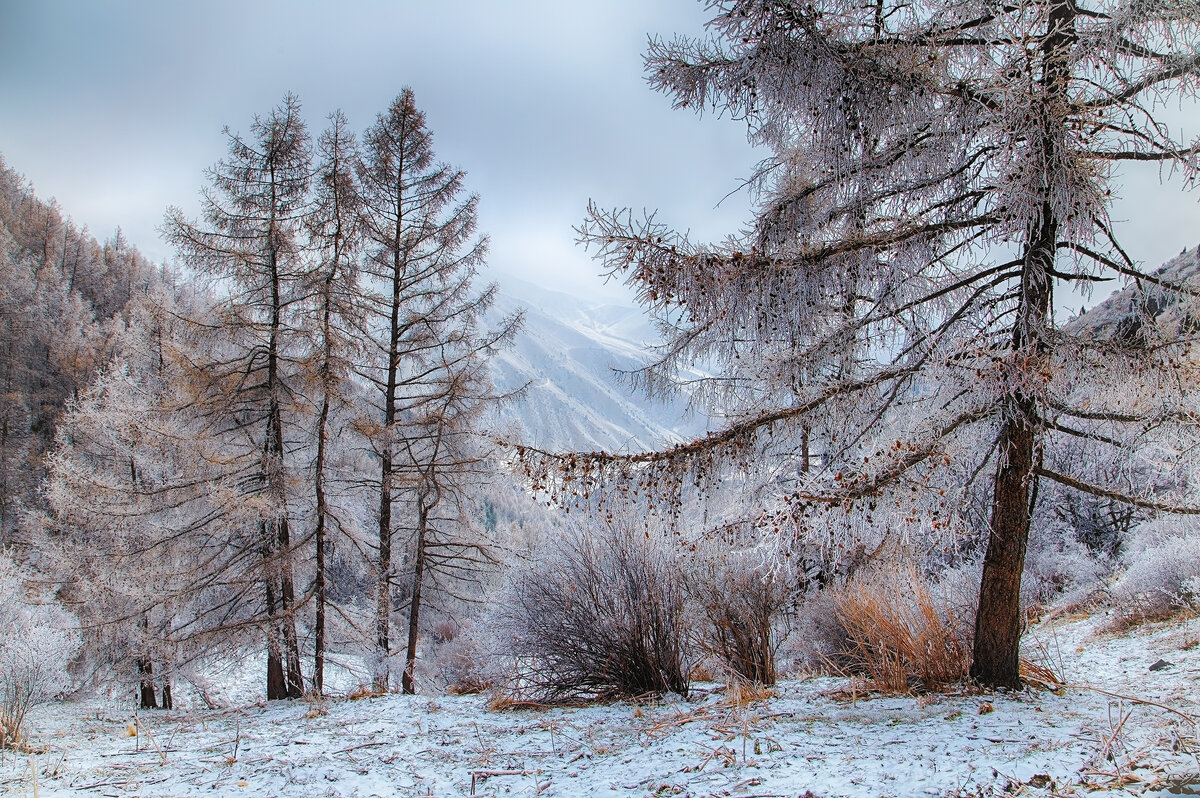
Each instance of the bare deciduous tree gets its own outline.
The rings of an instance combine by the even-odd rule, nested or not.
[[[354,334],[360,314],[357,309],[358,289],[359,205],[355,170],[359,160],[356,139],[341,111],[330,115],[330,125],[317,141],[320,160],[316,174],[314,203],[306,223],[318,263],[310,275],[313,317],[306,326],[312,342],[309,369],[317,391],[316,448],[313,470],[315,568],[313,594],[315,603],[313,691],[319,696],[323,691],[326,648],[326,564],[327,538],[331,528],[340,525],[327,497],[327,467],[332,407],[347,405],[347,384],[358,347]]]
[[[233,452],[246,463],[245,492],[261,509],[259,540],[266,606],[268,653],[268,699],[302,697],[303,686],[296,629],[293,548],[288,500],[289,466],[284,416],[295,396],[293,355],[289,354],[296,334],[293,315],[308,266],[300,256],[302,225],[308,209],[311,162],[310,142],[297,99],[290,95],[265,117],[255,119],[250,140],[229,133],[229,157],[208,171],[212,187],[204,193],[204,223],[189,222],[177,208],[169,211],[164,229],[186,263],[201,273],[227,282],[231,297],[218,308],[213,355],[203,366],[211,387],[217,422],[223,424]]]
[[[495,287],[476,292],[471,282],[486,253],[486,239],[476,236],[478,196],[463,197],[465,172],[435,162],[431,134],[410,90],[404,90],[367,133],[361,169],[362,223],[370,253],[364,268],[366,330],[371,354],[358,372],[371,388],[371,409],[359,425],[379,462],[376,627],[377,668],[372,680],[375,690],[389,690],[390,629],[397,568],[393,553],[395,531],[402,526],[416,531],[414,574],[409,599],[409,639],[402,685],[406,693],[415,690],[412,671],[424,573],[432,546],[429,523],[432,514],[446,496],[449,470],[465,471],[471,459],[455,441],[471,431],[461,425],[491,391],[483,376],[483,359],[512,336],[518,321],[509,318],[495,333],[480,333],[481,315],[492,303]],[[398,501],[404,500],[415,523],[397,518],[394,512]]]

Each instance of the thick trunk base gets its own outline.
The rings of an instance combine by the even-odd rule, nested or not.
[[[1001,435],[1001,464],[996,472],[990,533],[984,561],[979,604],[976,619],[971,679],[986,687],[1017,689],[1021,687],[1019,668],[1019,646],[1022,629],[1020,602],[1021,583],[1031,520],[1031,484],[1036,477],[1033,473],[1034,431],[1028,419],[1018,418],[1007,421]]]
[[[139,692],[139,706],[143,709],[157,709],[158,706],[153,678],[153,668],[151,660],[147,658],[139,658],[136,663],[139,676],[140,687]]]

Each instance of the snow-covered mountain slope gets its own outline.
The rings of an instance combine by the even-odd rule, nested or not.
[[[600,300],[590,301],[505,277],[494,313],[508,314],[522,307],[525,311],[525,326],[513,347],[493,359],[493,378],[500,391],[511,391],[527,385],[524,393],[501,410],[501,422],[517,426],[510,435],[525,444],[548,450],[600,450],[627,452],[659,447],[700,433],[704,421],[685,417],[686,403],[681,400],[666,404],[650,400],[634,392],[619,380],[616,371],[636,369],[648,358],[648,344],[654,341],[654,330],[641,310]]]
[[[1195,325],[1195,320],[1190,317],[1195,311],[1194,307],[1181,307],[1179,294],[1168,291],[1149,283],[1132,282],[1124,288],[1114,292],[1106,299],[1065,325],[1067,331],[1079,333],[1085,330],[1088,335],[1100,339],[1136,337],[1144,324],[1153,323],[1165,330],[1177,332],[1182,325]],[[1194,291],[1200,274],[1200,247],[1185,250],[1149,274],[1169,284],[1190,286]]]

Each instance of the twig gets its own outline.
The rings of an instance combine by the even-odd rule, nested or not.
[[[363,748],[383,746],[389,744],[385,741],[373,741],[352,746],[344,749],[340,749],[339,753],[347,753],[351,751],[358,750]]]
[[[132,777],[128,778],[115,778],[84,785],[69,785],[76,790],[91,790],[107,786],[120,786],[127,785],[131,782]],[[161,783],[171,778],[171,776],[165,776],[155,779],[145,779],[139,772],[137,782],[143,786]]]
[[[1182,711],[1161,703],[1124,694],[1117,693],[1084,684],[1066,684],[1065,687],[1089,690],[1105,696],[1133,702],[1139,704],[1156,707],[1179,716],[1188,722],[1195,728],[1198,726],[1195,718]]]
[[[131,757],[136,757],[142,755],[151,755],[155,752],[148,750],[140,750],[132,752],[117,750],[119,751],[107,752],[102,752],[97,755],[102,758]],[[178,749],[169,749],[173,751]]]
[[[471,795],[475,795],[477,780],[485,780],[490,777],[499,776],[521,776],[534,775],[534,771],[522,770],[478,770],[471,772],[472,781],[471,788]]]
[[[232,765],[232,764],[237,762],[238,750],[240,746],[240,727],[241,715],[239,714],[236,718],[235,740],[234,741],[232,752],[228,759],[228,764]]]
[[[164,765],[167,764],[168,758],[147,727],[141,724],[140,720],[135,714],[135,723],[139,732],[145,731],[146,735],[161,758]]]

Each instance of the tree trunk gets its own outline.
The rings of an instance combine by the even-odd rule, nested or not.
[[[314,591],[315,609],[314,636],[314,668],[312,676],[312,690],[317,697],[323,696],[323,682],[326,642],[326,555],[325,546],[327,506],[324,485],[324,467],[326,443],[326,429],[329,407],[327,393],[322,403],[318,425],[317,450],[314,477],[314,487],[316,500],[315,559]]]
[[[286,687],[287,697],[295,699],[304,697],[304,690],[295,617],[294,581],[292,573],[290,539],[288,520],[285,515],[279,521],[279,535],[281,563],[281,584],[282,610],[280,619],[286,658]]]
[[[1040,447],[1037,431],[1039,420],[1036,387],[1043,381],[1048,357],[1047,318],[1051,297],[1051,277],[1058,226],[1047,203],[1038,234],[1027,248],[1017,323],[1013,336],[1013,368],[1019,381],[1008,401],[999,443],[988,544],[984,559],[970,677],[984,686],[1020,689],[1019,646],[1023,623],[1020,608],[1021,583],[1037,486],[1036,466]]]
[[[999,453],[1001,463],[996,472],[989,539],[984,562],[975,630],[973,658],[970,674],[975,681],[993,687],[1020,688],[1019,645],[1021,633],[1020,590],[1030,524],[1030,485],[1033,478],[1034,434],[1033,421],[1027,414],[1006,420],[1001,435]]]
[[[429,508],[420,502],[418,512],[418,532],[415,555],[414,572],[408,622],[408,633],[405,666],[402,677],[402,693],[407,694],[415,694],[415,670],[423,576],[426,562],[426,538]]]
[[[273,579],[268,577],[265,584],[266,592],[268,622],[266,630],[267,638],[267,700],[274,700],[288,698],[284,672],[282,649],[280,639],[280,633],[276,618],[277,606],[272,583]]]
[[[390,655],[389,631],[391,612],[391,557],[392,553],[391,530],[391,519],[392,499],[391,495],[392,461],[390,453],[386,451],[382,459],[380,504],[378,576],[376,617],[377,652],[380,662],[373,679],[373,691],[386,693],[390,688],[390,676],[388,659]]]
[[[1047,339],[1059,221],[1047,196],[1043,198],[1038,219],[1031,225],[1024,254],[1020,293],[1012,339],[1012,378],[1016,382],[1009,397],[999,443],[988,546],[985,554],[970,676],[977,682],[988,687],[1020,688],[1019,647],[1021,633],[1020,588],[1037,485],[1036,462],[1040,454],[1038,405],[1041,388],[1047,378],[1049,343]],[[1075,38],[1074,23],[1076,12],[1074,0],[1055,0],[1048,13],[1046,36],[1042,43],[1043,72],[1041,78],[1042,152],[1031,152],[1029,157],[1043,164],[1056,164],[1069,78],[1068,57]]]
[[[153,668],[151,656],[145,652],[137,659],[136,665],[139,676],[140,688],[139,703],[141,708],[154,709],[158,708],[153,677]],[[148,647],[149,633],[149,619],[147,615],[143,614],[140,620],[140,626],[144,646]]]
[[[139,707],[145,709],[157,709],[158,705],[153,678],[153,670],[152,661],[147,657],[139,657],[136,664],[140,682],[139,699]]]

